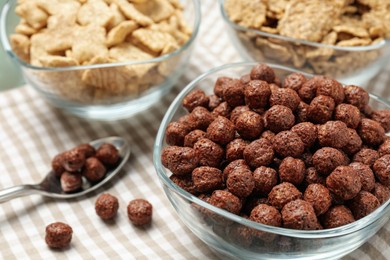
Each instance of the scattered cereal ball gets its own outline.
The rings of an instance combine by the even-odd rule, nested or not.
[[[332,204],[332,199],[331,195],[329,191],[326,187],[321,184],[315,183],[308,185],[304,193],[303,198],[306,201],[312,204],[313,207],[317,216],[318,216],[324,213],[329,209]]]
[[[240,114],[235,122],[235,126],[238,133],[242,138],[249,140],[253,140],[259,137],[260,133],[262,132],[264,127],[262,117],[258,114],[256,112],[250,111],[246,111]]]
[[[377,178],[383,185],[390,186],[390,154],[386,154],[388,155],[385,155],[376,160],[373,166],[373,168],[375,175]]]
[[[224,145],[228,143],[234,139],[235,135],[235,129],[234,125],[230,120],[226,118],[221,116],[217,116],[217,118],[208,126],[207,131],[207,137],[211,140],[219,144]]]
[[[365,191],[360,191],[353,199],[349,201],[348,205],[352,212],[356,220],[360,219],[366,216],[372,212],[381,205],[379,201],[374,195],[369,192]]]
[[[278,88],[277,90],[271,93],[269,100],[270,106],[281,105],[282,105],[289,108],[293,111],[295,111],[301,101],[299,95],[293,89],[287,88]]]
[[[380,145],[384,140],[385,132],[381,124],[373,120],[365,118],[363,118],[358,128],[358,132],[364,143],[374,146]]]
[[[325,185],[325,180],[326,180],[324,176],[318,173],[316,169],[314,167],[310,167],[306,169],[305,179],[304,181],[306,185],[315,184],[320,184]]]
[[[249,141],[241,139],[242,138],[237,138],[235,139],[226,145],[226,160],[229,162],[240,159],[243,159],[243,153],[245,149],[245,148],[249,143]]]
[[[288,182],[293,184],[297,186],[301,184],[304,179],[305,175],[305,165],[303,161],[299,159],[296,159],[292,157],[288,157],[284,158],[279,166],[279,174],[280,182]]]
[[[253,141],[245,147],[243,154],[245,160],[250,167],[254,169],[261,166],[265,166],[269,165],[272,161],[274,156],[274,152],[270,143],[270,142],[263,138],[261,138],[254,141]]]
[[[347,130],[348,134],[348,141],[347,143],[342,149],[346,154],[351,155],[352,155],[361,150],[361,145],[362,147],[363,142],[358,134],[355,129],[348,128]]]
[[[311,122],[321,124],[325,123],[331,119],[332,117],[335,106],[335,102],[334,101],[331,97],[327,96],[320,95],[318,96],[317,96],[310,102],[308,110],[308,117]]]
[[[253,109],[264,108],[268,105],[270,94],[271,96],[271,91],[269,86],[267,82],[260,80],[252,80],[247,84],[246,84],[244,92],[245,98],[245,102],[247,106]]]
[[[358,126],[360,122],[360,113],[359,109],[355,106],[348,104],[343,103],[338,105],[337,106],[334,111],[334,119],[340,121],[344,122],[349,128],[356,129]]]
[[[379,153],[375,150],[367,148],[364,148],[362,149],[354,155],[352,161],[355,162],[360,162],[369,166],[372,167],[374,163],[379,157]]]
[[[309,120],[308,111],[310,106],[304,102],[302,101],[301,101],[298,106],[295,112],[296,121],[297,123],[302,122],[310,121]]]
[[[345,96],[345,102],[353,105],[360,109],[362,112],[368,104],[369,100],[369,95],[367,91],[362,88],[358,86],[352,85],[347,85],[349,86],[345,86],[344,90]]]
[[[230,114],[230,121],[234,123],[235,124],[237,119],[241,113],[245,112],[246,111],[251,111],[251,110],[248,106],[244,105],[246,106],[238,106],[233,109]]]
[[[76,149],[72,149],[70,150],[65,152],[63,156],[63,166],[65,170],[71,172],[75,172],[81,169],[83,166],[85,162],[85,154],[80,150]]]
[[[167,144],[172,145],[183,146],[185,136],[190,132],[190,128],[186,124],[177,122],[170,122],[167,127],[165,133],[165,139],[167,143]]]
[[[82,174],[87,180],[92,182],[96,182],[104,178],[104,177],[106,173],[106,168],[102,163],[102,162],[95,157],[90,157],[86,159],[86,160]]]
[[[195,107],[200,106],[205,107],[207,108],[209,104],[209,98],[205,93],[203,90],[195,89],[197,90],[193,90],[184,97],[182,103],[183,107],[187,109],[187,111],[191,112]]]
[[[316,94],[317,96],[321,95],[328,96],[332,97],[336,104],[338,104],[342,103],[345,97],[344,90],[344,89],[341,83],[340,83],[334,79],[328,78],[327,79],[326,77],[322,79],[318,85],[316,90]]]
[[[300,97],[304,102],[309,103],[314,99],[316,95],[316,91],[319,84],[324,77],[325,76],[321,76],[317,75],[313,77],[304,82],[301,87],[298,91],[298,93]]]
[[[228,84],[234,79],[227,77],[219,77],[216,81],[214,87],[214,94],[220,98],[224,97],[223,96],[224,90],[227,88]]]
[[[184,140],[183,146],[188,147],[193,147],[194,145],[199,139],[204,138],[205,138],[207,134],[204,131],[197,129],[194,130],[185,135]]]
[[[269,167],[261,166],[254,170],[253,175],[255,186],[254,190],[259,193],[263,195],[267,196],[274,186],[277,185],[278,181],[278,175],[275,169]]]
[[[374,186],[374,188],[372,192],[373,195],[376,196],[381,204],[385,203],[390,197],[390,187],[388,187],[384,185],[379,182],[376,182]]]
[[[317,139],[317,135],[318,135],[316,126],[310,122],[304,122],[294,125],[291,129],[291,131],[295,132],[301,139],[305,146],[305,148],[310,148],[314,144]]]
[[[221,100],[217,95],[210,95],[209,97],[209,101],[208,108],[211,112],[213,110],[220,105],[222,101]]]
[[[329,121],[324,124],[319,126],[318,129],[318,138],[319,142],[322,147],[331,147],[339,149],[343,148],[348,142],[348,129],[345,123],[344,123],[340,121]]]
[[[339,227],[354,222],[355,220],[351,211],[346,206],[342,205],[337,205],[332,207],[324,214],[324,215],[322,223],[324,227],[328,229],[333,228]]]
[[[275,133],[278,133],[282,131],[291,129],[295,122],[295,117],[291,109],[287,107],[280,105],[275,105],[270,108],[264,115],[265,125],[266,128]]]
[[[205,108],[203,107],[195,107],[189,115],[187,123],[191,125],[191,130],[198,129],[203,130],[205,131],[210,124],[214,121],[215,117],[214,115]]]
[[[229,105],[229,106],[233,107],[245,105],[245,100],[244,89],[245,85],[239,80],[237,79],[233,79],[227,83],[227,85],[223,93],[223,98]]]
[[[282,225],[282,218],[280,213],[275,207],[265,204],[259,204],[258,206],[254,207],[250,214],[249,219],[255,222],[270,226],[281,227]],[[259,239],[269,242],[273,241],[276,235],[264,232],[258,231],[254,233]]]
[[[298,92],[299,90],[302,86],[307,80],[305,76],[302,73],[296,72],[292,73],[291,73],[284,78],[283,87],[292,89]]]
[[[376,110],[371,113],[371,119],[376,121],[380,123],[383,128],[384,128],[385,132],[389,132],[390,130],[390,110]]]
[[[135,225],[138,226],[142,226],[146,225],[150,223],[152,219],[153,208],[151,204],[146,200],[142,199],[135,199],[131,201],[130,201],[127,207],[127,212],[129,220]]]
[[[332,192],[339,197],[344,200],[348,200],[354,198],[358,194],[361,189],[362,184],[361,183],[360,178],[357,177],[358,173],[352,167],[348,166],[338,166],[326,179],[326,187]]]
[[[223,178],[226,183],[226,181],[230,173],[234,170],[239,168],[243,168],[249,170],[250,170],[250,167],[247,165],[245,160],[241,159],[238,159],[231,162],[224,168],[223,173]]]
[[[82,144],[78,145],[75,149],[77,149],[81,150],[84,154],[85,158],[88,158],[94,156],[96,152],[96,149],[91,145],[87,143]]]
[[[63,162],[65,154],[66,153],[60,153],[55,156],[54,157],[51,162],[51,166],[53,171],[57,177],[60,177],[61,175],[65,170],[65,168],[63,166]]]
[[[72,228],[67,224],[60,222],[55,222],[46,226],[46,230],[45,240],[46,244],[51,248],[58,249],[62,249],[68,247],[71,241],[73,232]]]
[[[302,230],[313,230],[320,229],[320,225],[317,218],[313,207],[310,203],[306,201],[301,199],[297,199],[289,202],[283,206],[281,212],[283,227],[288,228]]]
[[[195,186],[192,180],[192,177],[188,175],[183,176],[177,175],[173,175],[173,174],[168,178],[178,186],[188,192],[194,195],[198,194],[197,193]]]
[[[275,78],[276,78],[274,70],[267,65],[265,64],[256,64],[251,70],[250,74],[250,78],[253,80],[262,80],[268,82],[266,83],[271,83],[275,82]]]
[[[115,146],[109,143],[104,143],[106,144],[102,144],[97,150],[95,156],[98,159],[105,165],[108,166],[112,166],[116,165],[119,161],[120,157],[119,152]]]
[[[390,138],[387,138],[380,146],[378,149],[379,156],[383,156],[387,154],[390,154]]]
[[[82,177],[80,173],[71,173],[66,171],[64,172],[63,172],[60,178],[60,182],[62,190],[65,192],[73,192],[79,190],[82,186]]]
[[[302,198],[302,193],[292,184],[287,182],[283,182],[273,187],[271,191],[269,192],[268,197],[269,204],[275,207],[280,210],[282,209],[284,205],[291,201]]]
[[[283,157],[289,157],[287,156],[295,157],[299,157],[304,151],[304,144],[301,139],[295,132],[289,131],[283,131],[275,135],[275,136],[272,143],[272,147],[273,147],[276,153]]]
[[[217,168],[206,166],[200,166],[202,167],[195,168],[192,173],[192,180],[197,191],[202,193],[206,192],[210,192],[216,189],[218,189],[222,187],[223,183],[222,176],[222,171]]]
[[[189,174],[198,166],[199,160],[194,149],[187,147],[172,146],[168,146],[163,148],[162,152],[161,157],[162,164],[174,174],[177,175],[184,175]]]
[[[224,149],[221,146],[214,142],[206,138],[203,138],[199,140],[194,144],[195,155],[199,158],[199,165],[215,167],[218,167],[222,161],[225,153]]]
[[[241,200],[236,196],[230,192],[225,190],[214,190],[211,195],[209,202],[212,205],[238,215],[241,209],[242,205]]]
[[[110,194],[106,193],[104,193],[99,196],[95,202],[95,211],[98,216],[104,220],[114,219],[113,218],[117,215],[118,207],[119,209],[119,204],[118,199],[114,196]]]
[[[371,191],[374,189],[375,181],[375,177],[373,172],[369,166],[359,162],[354,162],[349,164],[350,167],[354,168],[359,177],[362,184],[362,188],[361,189],[365,191]]]
[[[252,173],[249,169],[241,168],[235,168],[228,176],[226,182],[227,189],[233,194],[240,198],[245,198],[249,196],[252,192],[255,186],[255,182]]]
[[[232,107],[230,107],[226,101],[222,102],[217,106],[217,107],[212,110],[211,115],[215,117],[216,116],[223,116],[227,118],[231,117],[230,116],[231,110],[232,112]]]

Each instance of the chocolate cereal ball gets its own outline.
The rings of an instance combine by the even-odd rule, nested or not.
[[[101,161],[104,165],[109,166],[115,166],[119,161],[120,157],[119,152],[115,146],[109,143],[104,143],[106,144],[102,144],[96,151],[95,157]]]
[[[207,108],[209,104],[209,98],[205,93],[203,90],[202,90],[197,89],[193,90],[184,97],[182,103],[183,107],[187,109],[187,111],[191,112],[195,107],[200,106],[205,107]]]
[[[299,136],[299,135],[294,132],[290,131],[283,131],[275,135],[275,136],[272,143],[272,146],[276,153],[282,157],[289,157],[287,156],[295,157],[299,157],[304,151],[304,144]]]
[[[332,97],[320,95],[318,96],[317,96],[310,102],[308,110],[308,117],[311,122],[316,123],[322,124],[328,121],[332,118],[333,112],[335,108],[335,102]]]
[[[301,199],[297,199],[287,203],[283,208],[281,212],[283,227],[288,228],[302,230],[315,230],[321,228],[317,218],[313,207],[310,203],[306,201]]]
[[[388,155],[385,155],[376,160],[373,166],[373,168],[375,175],[377,178],[383,185],[390,186],[390,154],[386,154]]]
[[[278,88],[277,90],[272,92],[269,99],[270,106],[281,105],[282,105],[289,108],[293,111],[295,111],[301,101],[299,95],[297,94],[295,90],[288,88]]]
[[[317,171],[314,167],[310,167],[306,169],[304,184],[305,182],[305,185],[316,184],[320,184],[325,185],[325,181],[326,181],[325,177],[317,172]]]
[[[269,130],[275,133],[278,133],[285,130],[288,130],[294,125],[295,121],[295,117],[291,109],[285,106],[279,105],[274,105],[276,106],[272,106],[269,110],[268,109],[264,116],[265,123],[265,127]]]
[[[65,192],[67,193],[76,191],[82,188],[82,177],[80,173],[74,173],[76,172],[71,173],[66,171],[64,172],[63,172],[60,178],[61,189]]]
[[[228,176],[226,182],[227,189],[233,194],[240,198],[245,198],[249,196],[252,192],[255,186],[255,183],[254,178],[251,171],[247,169],[243,168],[235,168]]]
[[[185,135],[183,143],[184,146],[189,147],[193,147],[196,142],[200,139],[202,138],[206,138],[207,133],[203,131],[198,129],[196,129],[192,131]]]
[[[383,156],[387,154],[390,154],[390,138],[387,138],[380,146],[378,149],[379,156]]]
[[[233,123],[228,119],[226,117],[218,116],[217,117],[208,127],[207,130],[207,137],[212,141],[217,143],[221,145],[224,145],[228,143],[234,139],[235,135],[235,127]]]
[[[270,226],[281,227],[282,225],[282,218],[280,212],[275,207],[265,204],[260,204],[255,207],[252,210],[250,214],[249,219],[255,222]],[[256,232],[255,231],[255,235],[262,240],[269,242],[270,242],[275,239],[275,236],[271,234],[267,233],[259,232],[260,231]]]
[[[318,129],[318,138],[319,142],[322,147],[331,147],[339,149],[343,148],[348,142],[348,136],[349,138],[348,129],[346,125],[346,124],[340,121],[329,121],[324,124],[319,126]]]
[[[254,169],[261,166],[268,166],[272,161],[274,156],[274,152],[270,143],[270,142],[263,138],[261,138],[252,142],[245,147],[243,154],[243,156],[245,160],[250,167]]]
[[[217,189],[221,188],[223,184],[222,177],[222,171],[217,168],[206,166],[202,166],[193,170],[192,175],[192,180],[194,184],[195,190],[201,193],[210,192],[216,189]]]
[[[172,175],[168,178],[178,186],[188,192],[194,195],[198,194],[197,193],[195,186],[190,175],[181,176],[177,175]]]
[[[51,162],[51,166],[54,173],[57,177],[60,177],[61,175],[65,170],[65,168],[63,166],[63,162],[65,154],[66,153],[60,153],[56,155],[55,155],[52,160]]]
[[[301,139],[304,144],[305,148],[309,148],[313,146],[313,145],[317,139],[318,131],[317,133],[317,128],[313,123],[309,122],[304,122],[294,125],[291,129],[291,131],[295,132]]]
[[[355,106],[348,104],[343,103],[338,105],[337,106],[334,111],[334,119],[340,121],[344,122],[349,128],[356,129],[358,126],[360,122],[360,113],[359,109]]]
[[[367,91],[362,88],[358,86],[352,85],[347,85],[349,86],[345,86],[344,90],[345,96],[345,103],[347,103],[355,106],[361,110],[362,112],[368,104],[369,100],[369,95]]]
[[[272,142],[272,141],[275,135],[275,133],[271,132],[273,131],[267,130],[265,132],[264,130],[260,136],[260,138],[264,138],[270,142],[271,144]]]
[[[383,128],[384,128],[385,132],[389,132],[390,130],[390,110],[376,110],[371,113],[371,119],[376,121],[380,123]]]
[[[234,170],[239,168],[243,168],[249,170],[250,170],[250,167],[249,167],[244,159],[238,159],[231,162],[224,168],[223,173],[223,178],[226,183],[226,179],[227,180],[229,174]]]
[[[372,167],[375,161],[380,157],[378,152],[375,150],[367,148],[364,148],[362,149],[354,155],[352,161],[355,162],[360,162],[369,166]]]
[[[301,100],[295,112],[295,116],[296,120],[297,123],[302,122],[310,121],[309,120],[308,112],[309,108],[309,105],[302,101]]]
[[[305,165],[303,161],[302,160],[291,157],[287,157],[285,158],[284,158],[279,166],[279,174],[280,182],[288,182],[293,184],[297,186],[301,184],[304,179],[305,175]]]
[[[233,108],[237,106],[245,105],[245,100],[244,89],[245,85],[238,79],[233,79],[227,83],[227,85],[223,93],[223,99]]]
[[[210,124],[214,121],[215,117],[212,113],[207,110],[206,108],[198,106],[199,107],[195,107],[189,115],[186,123],[190,126],[190,130],[198,129],[203,130],[205,131]]]
[[[280,210],[282,209],[284,205],[291,201],[302,198],[302,193],[292,184],[287,182],[283,182],[273,187],[271,191],[269,192],[268,196],[268,200],[269,204],[275,207]]]
[[[351,155],[352,155],[361,150],[361,149],[363,142],[358,134],[355,129],[348,128],[347,130],[348,134],[348,141],[347,143],[342,149],[346,154]]]
[[[319,84],[324,77],[325,76],[321,76],[317,75],[313,77],[304,82],[298,91],[298,93],[300,97],[304,102],[309,103],[314,99],[316,95],[316,91]]]
[[[206,138],[202,138],[195,143],[194,146],[195,153],[197,158],[199,158],[199,165],[205,166],[218,167],[222,161],[225,153],[224,149],[221,146],[214,142]]]
[[[358,174],[355,169],[349,166],[338,166],[326,179],[326,187],[333,193],[337,196],[344,200],[348,200],[354,198],[358,194],[361,189],[362,184],[361,183],[360,178],[357,178]]]
[[[355,221],[354,217],[350,209],[343,205],[337,205],[332,207],[325,213],[323,217],[322,224],[326,229],[334,228],[349,224]]]
[[[190,127],[186,124],[178,122],[170,122],[167,127],[165,133],[165,139],[167,143],[167,144],[172,145],[183,146],[185,137],[190,131]]]
[[[94,156],[96,152],[96,149],[91,145],[87,143],[83,143],[85,144],[81,144],[75,147],[75,149],[77,149],[82,150],[80,151],[84,153],[85,158],[88,158]]]
[[[238,215],[241,209],[242,205],[241,200],[230,192],[225,190],[214,190],[211,195],[209,202],[212,205]]]
[[[251,111],[251,109],[249,107],[245,105],[246,106],[238,106],[233,109],[230,114],[230,120],[235,124],[237,119],[241,113],[245,112],[246,111]]]
[[[388,187],[384,185],[379,182],[376,182],[374,186],[374,189],[372,190],[372,194],[377,197],[377,198],[381,204],[385,203],[390,197],[390,187]]]
[[[47,245],[51,248],[56,249],[62,249],[68,247],[72,239],[73,230],[72,229],[68,224],[60,222],[55,222],[46,226],[45,233],[46,231],[45,237],[45,241]]]
[[[250,78],[253,80],[262,80],[267,82],[268,83],[274,83],[276,78],[274,70],[267,65],[265,64],[256,64],[251,70],[250,74]]]
[[[99,196],[95,202],[95,211],[98,216],[104,220],[114,219],[113,218],[117,215],[118,207],[119,209],[119,204],[118,199],[114,196],[108,193],[104,193]]]
[[[214,87],[214,94],[220,98],[224,97],[223,96],[224,91],[228,86],[228,85],[233,79],[229,77],[219,77],[216,81]]]
[[[339,104],[343,102],[344,98],[345,98],[344,89],[341,83],[340,83],[334,79],[324,77],[322,80],[320,80],[316,90],[316,94],[317,96],[321,95],[328,96],[332,97],[336,104]]]
[[[367,118],[363,118],[358,128],[358,132],[364,143],[368,145],[375,146],[380,145],[384,140],[385,132],[381,124],[376,121]]]
[[[270,94],[271,96],[271,91],[269,86],[267,82],[260,80],[252,80],[247,84],[246,85],[244,91],[245,98],[245,102],[248,106],[249,107],[253,109],[264,108],[268,105]]]
[[[254,170],[253,175],[255,186],[254,190],[262,195],[267,196],[268,196],[268,194],[272,189],[278,182],[278,174],[275,169],[269,167],[261,166]]]
[[[211,111],[213,111],[217,106],[221,104],[222,100],[216,95],[211,95],[209,96],[209,100],[208,109]]]
[[[283,84],[284,89],[285,88],[289,88],[294,90],[298,92],[299,90],[302,86],[307,80],[305,76],[301,73],[296,72],[288,74],[284,79]]]
[[[223,102],[221,102],[218,106],[213,109],[211,113],[214,117],[220,115],[218,116],[223,116],[227,118],[231,117],[230,116],[231,110],[232,112],[232,107],[225,101]]]
[[[332,199],[331,195],[329,191],[324,185],[316,183],[312,184],[309,184],[305,190],[303,197],[304,200],[312,204],[313,207],[317,216],[318,216],[324,213],[329,209],[332,204]]]
[[[365,191],[371,191],[374,189],[375,181],[375,177],[373,172],[369,166],[359,162],[354,162],[349,164],[349,166],[353,168],[357,173],[359,177],[362,184],[362,185],[361,189]]]
[[[146,200],[142,199],[135,199],[130,201],[127,207],[127,214],[129,219],[132,223],[134,225],[139,226],[143,226],[148,224],[152,221],[153,207],[151,203]]]
[[[261,116],[255,112],[251,111],[246,111],[240,114],[235,122],[235,128],[240,136],[244,139],[249,140],[253,140],[259,137],[260,133],[262,132],[264,127],[263,122],[263,120]]]
[[[348,205],[352,212],[356,220],[360,219],[366,216],[372,212],[381,205],[379,201],[374,195],[369,192],[365,191],[361,191],[350,201],[349,201]]]
[[[96,182],[104,178],[104,177],[106,173],[106,168],[102,163],[102,162],[95,157],[90,157],[86,159],[84,167],[82,174],[88,181],[92,182]]]
[[[177,175],[185,175],[189,174],[198,166],[199,160],[194,149],[193,148],[176,146],[168,146],[163,148],[162,152],[161,157],[162,164],[174,174]]]
[[[62,165],[65,170],[71,172],[75,172],[80,170],[83,166],[85,162],[85,155],[81,150],[77,149],[72,149],[70,150],[65,152],[63,156]]]
[[[250,142],[246,140],[244,140],[240,138],[236,138],[226,145],[226,160],[229,162],[231,162],[238,159],[243,159],[243,152],[245,149],[245,148]]]

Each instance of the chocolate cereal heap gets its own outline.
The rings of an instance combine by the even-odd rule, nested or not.
[[[165,140],[168,145],[163,149],[161,158],[163,165],[172,172],[170,179],[184,190],[215,206],[262,224],[293,229],[308,230],[326,229],[342,226],[364,217],[372,212],[390,198],[390,138],[384,134],[390,131],[390,110],[373,110],[369,105],[369,95],[363,88],[353,85],[344,86],[334,79],[323,76],[308,78],[299,73],[291,73],[283,79],[277,78],[272,68],[264,64],[257,64],[249,73],[239,78],[219,77],[215,83],[213,94],[208,96],[204,91],[197,89],[190,92],[183,100],[182,105],[189,112],[167,126]],[[214,221],[222,221],[216,215],[202,208],[204,214]],[[268,241],[273,241],[271,235],[263,236],[259,232],[256,236]],[[242,239],[245,232],[236,229]]]

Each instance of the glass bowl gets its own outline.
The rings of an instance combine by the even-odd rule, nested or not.
[[[174,85],[185,70],[190,58],[201,20],[200,0],[184,0],[180,1],[184,8],[183,17],[192,33],[189,39],[178,49],[170,53],[154,58],[138,61],[133,60],[110,63],[61,67],[46,67],[36,66],[26,63],[16,55],[11,46],[10,35],[15,32],[15,28],[21,19],[16,15],[15,10],[18,1],[8,0],[2,8],[0,22],[0,37],[5,50],[21,69],[25,82],[36,90],[54,106],[81,117],[100,120],[116,120],[126,118],[144,110],[152,105],[157,101]]]
[[[171,172],[162,165],[161,156],[162,150],[167,144],[165,138],[165,132],[169,123],[178,119],[188,113],[182,106],[183,98],[190,92],[197,89],[201,89],[208,95],[212,94],[214,84],[218,77],[224,76],[237,78],[248,73],[255,64],[246,62],[226,65],[213,69],[195,79],[180,92],[170,106],[162,121],[155,140],[153,157],[154,166],[165,193],[183,223],[200,239],[212,249],[221,255],[233,259],[332,259],[339,258],[353,251],[363,244],[381,228],[390,219],[390,199],[369,215],[348,225],[330,229],[304,231],[268,226],[260,224],[213,206],[182,189],[170,180]],[[255,240],[249,246],[246,242],[245,232],[252,233],[261,231],[264,237],[274,237],[273,241],[269,243]],[[370,105],[375,109],[390,109],[390,105],[375,95],[370,95]],[[267,64],[275,70],[276,75],[280,78],[297,70],[277,65]],[[307,78],[312,76],[306,73]]]
[[[238,24],[230,20],[224,8],[226,0],[219,0],[220,11],[226,25],[228,34],[233,44],[243,59],[247,61],[255,61],[285,65],[312,74],[320,74],[330,76],[345,84],[351,84],[364,85],[378,73],[389,58],[390,52],[390,43],[389,39],[383,40],[367,46],[362,46],[344,47],[297,39],[276,34],[265,32],[255,29],[249,29]]]

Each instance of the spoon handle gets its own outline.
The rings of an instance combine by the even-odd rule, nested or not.
[[[19,185],[0,190],[0,203],[6,202],[9,200],[19,197],[36,193],[40,192],[37,186],[38,185],[32,185],[26,184],[28,185]]]

